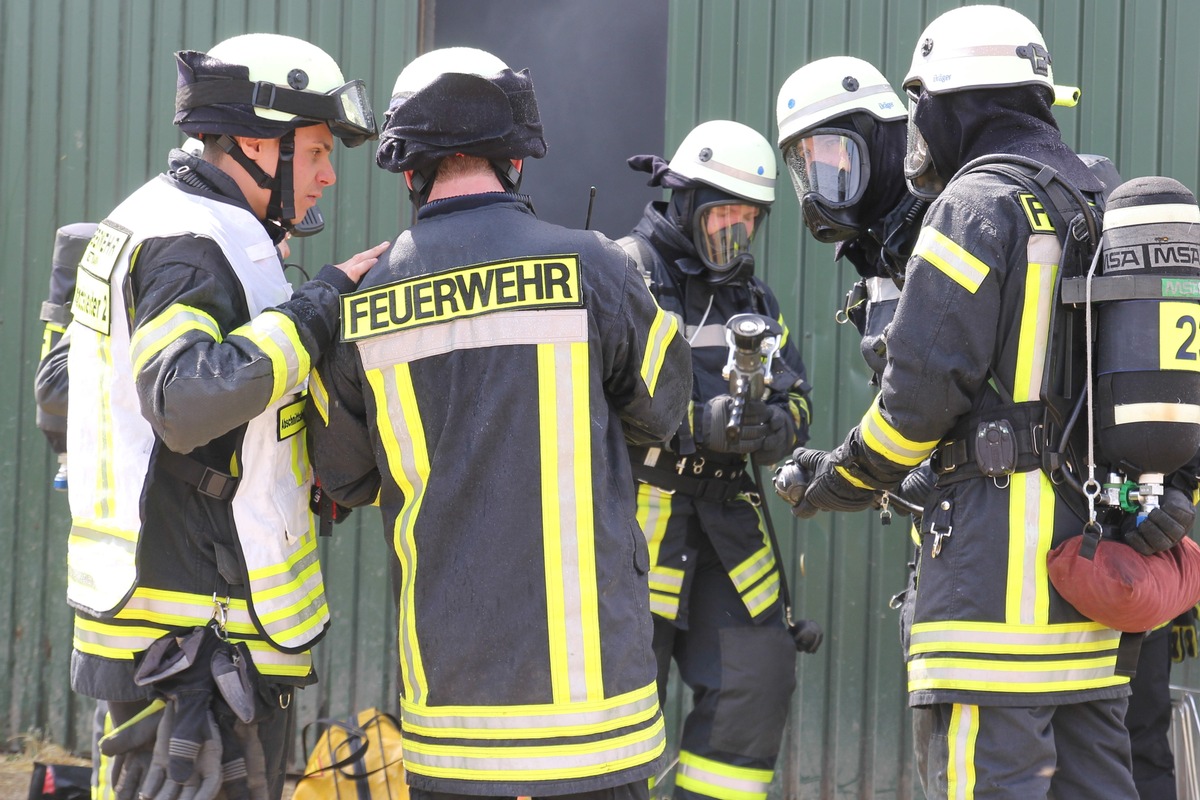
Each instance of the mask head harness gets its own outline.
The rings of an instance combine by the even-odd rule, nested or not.
[[[272,34],[249,34],[225,40],[206,53],[185,50],[175,53],[178,71],[175,124],[190,136],[200,139],[215,137],[221,149],[243,167],[259,187],[271,190],[266,219],[290,230],[296,216],[293,180],[294,133],[297,128],[324,123],[347,146],[353,147],[377,136],[377,128],[362,80],[345,82],[339,67],[323,50],[300,39]],[[244,153],[235,140],[237,136],[279,140],[279,161],[274,175],[270,175]]]
[[[505,191],[518,192],[522,174],[512,161],[545,156],[546,146],[532,81],[527,70],[515,72],[490,53],[472,48],[446,48],[429,52],[410,63],[398,76],[385,118],[376,157],[377,165],[395,173],[411,172],[412,201],[419,206],[428,201],[441,160],[458,155],[487,159]]]

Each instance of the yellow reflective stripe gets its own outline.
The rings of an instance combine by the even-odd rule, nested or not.
[[[908,671],[908,688],[910,692],[928,689],[956,689],[976,691],[1023,693],[1034,693],[1088,689],[1124,684],[1129,679],[1115,674],[1116,652],[1109,656],[1050,661],[1004,661],[992,659],[946,658],[918,658],[910,660]]]
[[[953,704],[947,737],[949,747],[947,770],[948,792],[947,796],[949,800],[973,800],[975,792],[976,773],[974,763],[976,746],[979,729],[979,707],[974,705]]]
[[[666,533],[667,525],[671,515],[672,494],[667,493],[646,484],[639,484],[636,496],[636,519],[647,540],[650,564],[652,565],[652,575],[659,557],[660,548]]]
[[[123,550],[131,553],[135,551],[138,536],[138,532],[119,528],[94,520],[86,522],[73,522],[68,538],[81,545],[88,543],[100,544],[111,547],[119,547]]]
[[[945,651],[1006,655],[1036,655],[1077,654],[1115,650],[1119,643],[1121,633],[1094,622],[1056,624],[1020,625],[1003,622],[941,621],[913,624],[910,635],[910,652],[915,654]]]
[[[675,782],[675,787],[722,800],[766,800],[774,770],[735,766],[700,756],[688,751],[681,751]]]
[[[419,563],[415,539],[415,526],[422,505],[430,471],[429,455],[408,363],[398,363],[382,370],[374,369],[365,373],[372,390],[377,410],[377,428],[386,456],[389,473],[405,499],[393,526],[392,543],[401,567],[400,601],[398,605],[398,634],[404,689],[403,696],[416,703],[423,702],[428,689],[416,628],[415,601],[415,574]]]
[[[773,551],[769,542],[763,545],[749,557],[730,571],[730,577],[739,593],[743,592],[775,565],[775,560]]]
[[[1058,268],[1059,244],[1055,235],[1030,235],[1028,247],[1028,260],[1023,297],[1023,306],[1019,322],[1018,341],[1012,395],[1015,402],[1037,400],[1040,396],[1049,337],[1050,321],[1054,298],[1054,291]]]
[[[780,577],[778,571],[774,572],[753,591],[743,594],[743,601],[751,617],[757,617],[771,606],[780,595]]]
[[[145,322],[134,331],[130,341],[130,358],[135,378],[140,373],[146,362],[169,345],[180,339],[188,331],[198,331],[219,344],[222,340],[219,326],[210,315],[198,309],[178,303],[169,306],[161,313],[154,318]]]
[[[650,594],[650,611],[654,614],[669,620],[674,620],[678,618],[678,614],[680,603],[680,597],[677,595],[667,595],[651,591]]]
[[[1056,500],[1053,486],[1045,473],[1039,469],[1010,475],[1008,518],[1009,522],[1006,605],[1005,612],[1007,621],[1012,624],[1031,625],[1045,625],[1049,623],[1050,607],[1050,595],[1047,557],[1052,545]]]
[[[310,373],[309,380],[309,395],[313,404],[326,426],[329,424],[329,400],[328,391],[318,370],[314,370]]]
[[[657,686],[653,682],[639,689],[609,698],[578,703],[490,706],[422,706],[400,699],[405,730],[416,735],[441,738],[490,740],[535,739],[592,736],[652,720],[658,711]]]
[[[295,388],[311,370],[311,362],[308,352],[302,344],[294,322],[285,313],[267,310],[247,323],[230,332],[228,339],[238,337],[246,339],[267,356],[272,366],[274,384],[269,403],[273,403]]]
[[[860,489],[873,490],[873,487],[857,478],[842,466],[835,466],[835,471],[848,482],[852,485]]]
[[[653,397],[663,363],[663,357],[670,342],[678,334],[678,326],[674,317],[666,313],[659,307],[649,332],[647,344],[642,360],[640,373],[649,395]]]
[[[543,536],[551,680],[554,702],[581,701],[603,697],[598,621],[599,615],[598,589],[596,585],[595,536],[591,478],[591,434],[589,400],[588,344],[584,343],[557,343],[537,345],[539,429]]]
[[[790,332],[782,314],[781,310],[776,319],[783,332],[778,343],[778,349],[781,350],[786,346],[790,336]]]
[[[290,554],[286,562],[273,564],[248,571],[248,576],[251,581],[271,587],[270,578],[281,576],[287,576],[291,581],[291,574],[296,566],[305,560],[316,561],[317,542],[315,537],[311,535],[305,535],[302,540],[302,545],[297,550]],[[274,582],[275,586],[286,586],[287,582]],[[259,596],[256,590],[255,597]]]
[[[907,466],[917,466],[931,453],[938,443],[937,441],[915,441],[904,436],[884,418],[880,405],[880,398],[878,394],[861,420],[860,429],[865,445],[891,462]]]
[[[405,769],[415,774],[458,780],[509,782],[581,778],[614,773],[654,761],[665,749],[665,733],[662,715],[657,715],[653,724],[625,735],[591,742],[535,746],[482,746],[440,745],[407,738],[404,744]]]
[[[927,226],[922,228],[913,252],[913,256],[919,256],[971,293],[975,293],[989,273],[989,266],[933,227]]]

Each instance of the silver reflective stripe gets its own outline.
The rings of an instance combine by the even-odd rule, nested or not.
[[[1057,626],[1046,629],[1024,628],[1003,623],[952,623],[917,623],[911,629],[910,650],[915,653],[939,651],[1011,654],[1038,654],[1099,652],[1115,649],[1119,643],[1120,633],[1097,623],[1085,623]]]
[[[775,178],[749,172],[712,160],[705,162],[705,166],[710,169],[753,184],[773,188],[775,184]]]
[[[562,603],[562,619],[550,626],[552,672],[560,662],[565,665],[566,673],[554,676],[556,684],[564,678],[569,688],[569,699],[575,703],[589,700],[588,681],[589,649],[585,635],[593,612],[587,600],[594,592],[585,592],[580,562],[591,562],[594,555],[586,550],[594,530],[591,523],[592,507],[582,507],[576,491],[581,484],[580,469],[590,470],[589,438],[585,435],[574,439],[576,408],[586,408],[589,403],[586,378],[576,381],[571,344],[552,344],[552,374],[548,374],[540,354],[538,382],[552,382],[554,404],[552,408],[542,408],[540,414],[553,414],[556,459],[552,464],[542,463],[542,486],[553,486],[557,494],[554,504],[543,503],[543,533],[547,548],[557,545],[557,576],[548,569],[546,590],[549,606],[559,596]],[[556,652],[566,656],[560,661],[553,656]],[[542,437],[549,432],[543,420]],[[547,515],[555,509],[558,515],[556,519]],[[545,398],[545,389],[539,389],[539,395]],[[594,573],[586,578],[594,583]]]
[[[659,589],[667,591],[673,591],[677,593],[681,591],[683,583],[683,574],[681,571],[671,570],[670,572],[656,568],[652,568],[650,574],[650,584],[652,589]]]
[[[973,705],[953,704],[950,726],[948,733],[950,751],[948,761],[948,781],[949,797],[955,800],[971,800],[974,796],[974,757],[979,725],[979,708]]]
[[[491,745],[433,744],[413,738],[406,738],[404,745],[405,768],[413,773],[473,780],[505,781],[546,780],[557,778],[589,777],[646,763],[655,758],[665,748],[665,732],[662,718],[659,714],[653,724],[623,736],[582,743],[509,746]]]
[[[745,800],[752,798],[766,798],[774,771],[729,765],[684,751],[680,755],[680,761],[676,776],[676,786],[697,794],[718,798],[729,797]]]
[[[1115,228],[1148,224],[1158,224],[1172,222],[1200,224],[1200,207],[1194,204],[1154,204],[1111,209],[1106,209],[1104,213],[1104,227],[1106,231]]]
[[[783,120],[778,123],[778,128],[783,129],[794,119],[801,116],[812,114],[848,103],[846,94],[838,94],[796,109]],[[885,94],[894,96],[894,90],[887,84],[860,87],[852,96],[854,105],[858,106],[866,97]]]
[[[957,688],[993,691],[1014,691],[1010,687],[1025,684],[1038,684],[1040,690],[1081,688],[1115,678],[1116,657],[1115,653],[1110,656],[1052,662],[1030,661],[1003,662],[992,660],[948,659],[912,659],[908,671],[910,690],[927,686],[953,686]],[[1075,662],[1081,666],[1069,666]]]
[[[404,702],[402,713],[405,727],[429,736],[444,735],[448,731],[468,737],[485,738],[481,731],[504,732],[504,739],[589,735],[651,719],[657,706],[657,694],[653,684],[645,689],[605,701],[580,704],[578,711],[572,704],[514,707],[476,708],[473,715],[470,707],[457,706],[442,712],[437,707],[421,706]]]
[[[753,591],[743,595],[743,602],[752,617],[756,617],[768,608],[778,596],[780,584],[779,574],[777,570]]]
[[[307,367],[308,361],[308,353],[301,354],[297,349],[299,345],[298,340],[281,326],[286,325],[291,326],[294,333],[294,325],[289,317],[277,312],[259,314],[248,323],[231,332],[229,338],[236,336],[250,340],[270,358],[272,364],[278,365],[280,356],[286,370],[282,391],[277,381],[276,390],[280,395],[298,386],[304,377],[301,373],[302,361]],[[268,352],[267,342],[276,349],[275,353]]]
[[[1146,422],[1174,422],[1196,424],[1200,424],[1200,406],[1186,403],[1136,403],[1130,404],[1116,405],[1114,409],[1114,424],[1119,425]]]
[[[729,576],[741,594],[774,563],[774,556],[771,547],[768,543],[738,566]]]
[[[494,313],[401,331],[356,341],[365,370],[380,369],[396,363],[405,363],[458,350],[508,345],[527,345],[549,343],[587,342],[587,312],[585,308],[557,310],[517,310]]]
[[[705,325],[702,329],[695,326],[689,326],[686,333],[689,344],[694,348],[701,347],[716,347],[727,348],[726,329],[724,325]]]
[[[680,603],[680,599],[678,595],[671,596],[654,592],[650,592],[650,608],[653,614],[669,619],[677,619]]]

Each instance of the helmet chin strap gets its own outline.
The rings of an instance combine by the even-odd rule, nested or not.
[[[285,230],[290,230],[296,217],[293,173],[294,141],[294,130],[290,130],[279,139],[279,159],[275,177],[269,175],[253,160],[246,155],[233,137],[223,133],[217,140],[218,145],[248,173],[258,187],[271,190],[265,219],[276,223]]]
[[[497,177],[500,181],[505,191],[512,193],[518,193],[522,180],[522,173],[511,160],[505,159],[493,159],[490,162]]]
[[[414,205],[419,208],[423,206],[428,202],[440,162],[429,167],[421,168],[415,168],[411,171],[409,196]],[[517,193],[521,184],[522,173],[510,159],[491,159],[490,163],[505,192]]]

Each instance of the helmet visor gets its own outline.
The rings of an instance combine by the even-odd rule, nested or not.
[[[839,129],[817,129],[798,138],[784,150],[784,159],[790,172],[798,197],[813,194],[820,196],[830,208],[840,208],[852,205],[862,198],[869,176],[867,149],[862,138],[855,132]]]
[[[907,89],[908,99],[907,144],[903,167],[905,178],[911,193],[923,199],[932,200],[944,189],[945,183],[937,171],[928,144],[915,122],[915,118],[921,94],[919,89],[911,87]]]
[[[749,255],[751,244],[767,212],[766,207],[750,203],[721,201],[703,205],[695,212],[693,226],[693,239],[699,254],[706,267],[717,272],[726,272],[744,262],[743,256]]]

